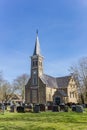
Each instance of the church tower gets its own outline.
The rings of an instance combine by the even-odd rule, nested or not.
[[[34,86],[38,87],[39,83],[38,84],[38,79],[41,75],[42,77],[43,71],[43,58],[40,51],[40,45],[38,36],[38,32],[37,32],[35,44],[34,53],[33,51],[33,56],[31,56],[31,76],[32,82],[32,86]]]
[[[31,94],[30,92],[31,96],[30,95],[31,99],[31,102],[34,103],[38,103],[39,101],[38,102],[39,96],[38,92],[39,86],[39,79],[43,74],[43,56],[41,54],[40,49],[40,45],[38,35],[38,31],[36,34],[36,38],[34,51],[32,56],[31,57]]]

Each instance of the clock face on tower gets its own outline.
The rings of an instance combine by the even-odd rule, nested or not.
[[[33,75],[36,75],[37,73],[37,71],[35,70],[33,70]]]

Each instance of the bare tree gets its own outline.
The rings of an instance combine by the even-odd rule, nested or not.
[[[9,99],[12,92],[11,91],[11,87],[10,83],[4,80],[1,87],[0,88],[0,100],[2,101],[6,101],[6,103]]]
[[[0,71],[0,87],[3,79],[2,72],[3,71]]]
[[[11,89],[12,91],[10,83],[8,81],[4,80],[2,73],[1,71],[0,74],[0,101],[4,102],[2,101],[8,101],[11,93]]]
[[[25,86],[29,78],[29,75],[25,74],[21,74],[23,75],[17,77],[13,82],[13,85],[14,91],[19,93],[22,97],[23,100],[24,98],[24,94]]]
[[[86,101],[87,97],[87,57],[84,57],[80,59],[77,64],[75,64],[70,67],[70,71],[72,72],[75,77],[77,82],[78,88],[80,95],[82,103],[84,103]]]

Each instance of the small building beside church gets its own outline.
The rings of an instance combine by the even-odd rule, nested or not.
[[[25,87],[25,102],[27,103],[31,103],[35,104],[39,103],[42,104],[46,104],[52,102],[55,104],[66,103],[77,103],[78,101],[78,94],[77,85],[75,80],[73,76],[73,75],[66,76],[62,77],[55,77],[48,75],[44,74],[43,64],[43,60],[44,58],[41,54],[40,49],[40,45],[39,41],[38,34],[37,34],[36,38],[34,51],[32,56],[31,57],[31,69],[30,80],[29,78],[28,82]]]

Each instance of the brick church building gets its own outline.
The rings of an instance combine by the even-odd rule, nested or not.
[[[25,102],[28,103],[37,103],[35,104],[39,103],[46,104],[50,102],[52,102],[56,104],[65,103],[70,103],[68,102],[77,103],[78,101],[78,94],[76,82],[73,76],[72,75],[61,77],[55,77],[48,75],[44,74],[43,65],[43,59],[44,59],[42,55],[41,54],[40,49],[40,45],[39,41],[38,34],[37,34],[36,38],[34,51],[32,56],[31,57],[31,71],[30,78],[28,82],[25,87]]]

